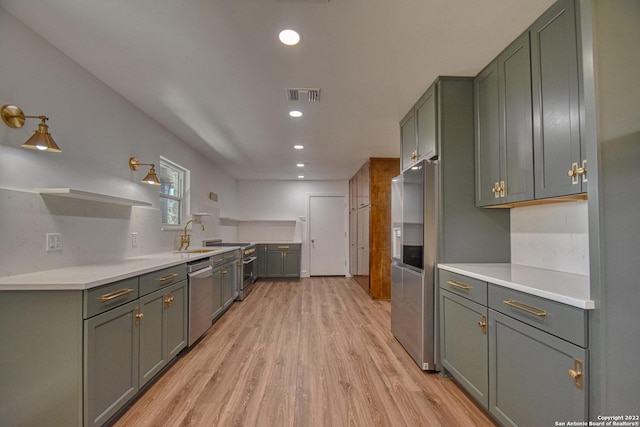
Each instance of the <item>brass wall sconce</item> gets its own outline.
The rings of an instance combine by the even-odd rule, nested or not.
[[[145,176],[141,182],[146,183],[152,185],[161,185],[160,181],[155,171],[155,164],[140,163],[136,157],[131,157],[129,160],[129,165],[130,169],[134,171],[138,170],[140,165],[150,166],[150,172]]]
[[[26,118],[37,118],[42,120],[34,134],[21,146],[26,148],[52,152],[60,152],[62,151],[55,142],[48,131],[48,127],[46,122],[49,118],[43,115],[37,116],[29,115],[25,115],[21,109],[14,105],[3,105],[0,111],[2,121],[8,126],[14,128],[21,128],[24,124]]]

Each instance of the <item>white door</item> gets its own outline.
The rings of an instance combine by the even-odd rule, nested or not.
[[[309,196],[309,243],[310,251],[309,266],[310,276],[317,276],[346,275],[346,261],[345,196]]]

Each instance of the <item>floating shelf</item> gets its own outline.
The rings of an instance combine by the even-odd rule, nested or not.
[[[293,224],[297,223],[295,219],[238,219],[226,217],[220,217],[220,223],[223,225],[237,225],[243,223],[288,223]]]
[[[44,195],[76,199],[111,204],[129,206],[152,206],[152,203],[143,201],[136,200],[101,194],[68,188],[38,188],[34,190],[42,195]]]

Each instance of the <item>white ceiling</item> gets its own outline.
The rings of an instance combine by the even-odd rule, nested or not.
[[[474,76],[554,1],[548,0],[328,0],[154,0],[0,0],[0,5],[86,69],[237,179],[295,179],[300,172],[295,163],[305,162],[304,179],[349,179],[368,157],[399,157],[399,121],[437,75]],[[288,102],[286,87],[321,88],[320,103]],[[302,32],[301,44],[288,48],[278,43],[278,30],[289,27]],[[304,111],[304,118],[292,119],[286,114],[294,108]],[[305,150],[293,150],[293,144],[304,144]]]

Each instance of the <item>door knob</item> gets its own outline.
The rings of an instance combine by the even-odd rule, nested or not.
[[[315,243],[315,239],[311,239],[311,242],[314,243]]]

